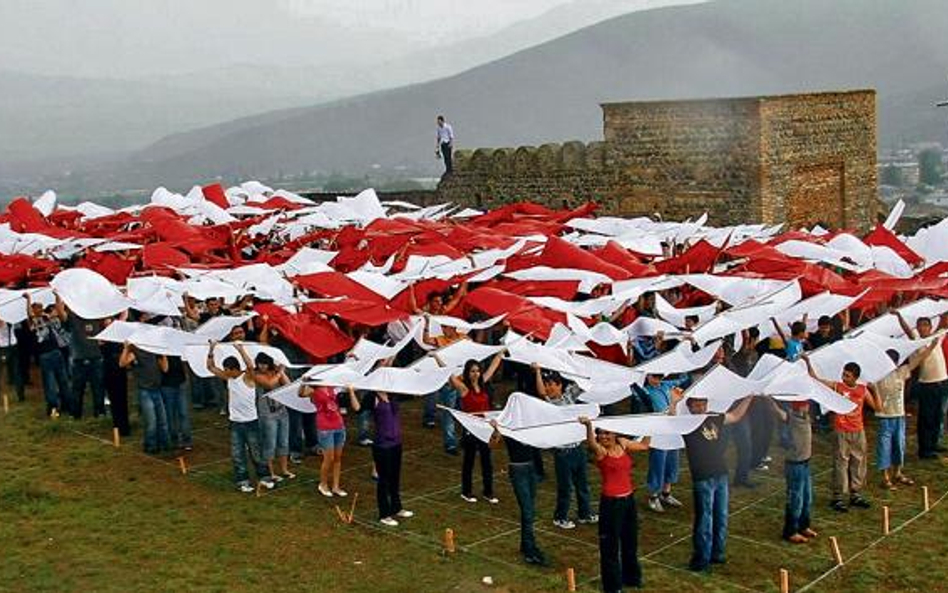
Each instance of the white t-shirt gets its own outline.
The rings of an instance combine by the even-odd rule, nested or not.
[[[243,375],[235,379],[228,379],[228,394],[229,420],[235,422],[249,422],[257,420],[258,416],[256,404],[256,387],[248,386]]]

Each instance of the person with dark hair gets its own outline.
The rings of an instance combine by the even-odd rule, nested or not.
[[[83,417],[84,393],[88,382],[93,396],[93,416],[97,418],[105,414],[105,394],[103,382],[103,361],[99,343],[91,338],[103,330],[105,326],[102,319],[83,319],[67,309],[64,303],[57,295],[54,310],[55,314],[67,329],[70,337],[69,354],[71,385],[70,414],[77,419]]]
[[[162,375],[161,388],[163,402],[165,406],[172,444],[182,448],[186,451],[191,451],[193,447],[192,427],[188,395],[184,389],[186,378],[185,364],[179,356],[167,356],[168,370]]]
[[[891,490],[895,489],[895,483],[906,485],[914,485],[913,481],[902,473],[905,455],[906,437],[904,391],[905,383],[922,361],[930,355],[932,350],[940,346],[940,340],[931,340],[930,344],[911,355],[905,363],[900,365],[900,353],[890,348],[886,353],[896,366],[895,370],[873,384],[880,401],[880,408],[875,412],[878,421],[876,456],[878,469],[882,472],[882,487]]]
[[[783,533],[783,539],[795,544],[806,543],[819,535],[811,527],[811,512],[813,493],[809,461],[812,455],[812,432],[809,401],[793,402],[786,408],[769,399],[770,404],[781,421],[788,425],[789,445],[785,451],[785,470],[786,490],[785,519]]]
[[[667,508],[683,506],[681,502],[672,494],[672,487],[678,481],[679,467],[679,453],[678,449],[668,450],[649,447],[647,482],[649,498],[648,505],[650,510],[661,513]],[[653,413],[666,413],[682,399],[682,387],[691,379],[686,372],[675,379],[663,379],[662,375],[648,374],[642,390],[647,394]]]
[[[833,343],[842,338],[842,333],[848,330],[849,320],[848,309],[841,316],[841,323],[837,324],[832,316],[824,315],[818,319],[817,330],[809,335],[807,341],[810,350],[814,350],[828,344]]]
[[[594,430],[592,422],[588,417],[581,417],[578,421],[586,427],[586,443],[594,458],[601,475],[600,520],[598,525],[599,539],[600,565],[603,590],[610,593],[622,591],[623,586],[638,588],[642,586],[642,572],[638,557],[638,521],[632,480],[633,452],[649,450],[650,439],[646,437],[641,442],[621,437],[612,432],[600,429]]]
[[[520,514],[520,553],[527,564],[542,566],[549,566],[545,555],[537,544],[534,528],[536,513],[536,493],[538,482],[538,477],[535,460],[538,449],[502,435],[496,420],[491,420],[490,424],[494,430],[490,443],[504,442],[508,456],[508,476],[516,498]]]
[[[25,401],[25,384],[20,369],[20,362],[21,350],[18,344],[17,331],[19,324],[11,324],[0,319],[0,362],[6,385],[15,390],[19,402]]]
[[[736,451],[736,463],[732,485],[753,489],[756,485],[750,478],[751,469],[761,464],[773,432],[774,421],[771,403],[762,399],[753,399],[747,415],[739,421],[728,428],[729,436],[734,443]],[[741,347],[728,361],[728,369],[742,377],[748,377],[759,360],[757,349],[759,334],[758,328],[752,327],[743,331]]]
[[[268,467],[271,481],[279,483],[286,479],[293,479],[297,476],[290,471],[288,466],[289,452],[289,415],[285,406],[272,398],[263,396],[268,392],[291,383],[282,365],[278,367],[270,355],[261,352],[256,355],[255,360],[254,379],[256,384],[257,410],[261,433],[261,454]],[[279,464],[279,472],[276,471],[276,464]]]
[[[554,525],[563,529],[574,529],[575,523],[568,518],[572,492],[575,487],[577,502],[577,521],[582,524],[589,524],[598,522],[598,516],[591,511],[590,494],[587,469],[588,459],[585,449],[577,442],[576,444],[558,447],[554,451],[554,464],[556,476],[556,503],[553,518]],[[560,406],[576,404],[581,393],[574,383],[564,386],[564,379],[559,373],[551,371],[544,372],[535,362],[532,366],[535,378],[535,387],[539,396],[552,404]]]
[[[451,124],[447,123],[443,115],[438,115],[436,119],[437,126],[436,139],[436,157],[444,159],[445,169],[445,174],[449,174],[453,173],[453,151],[455,135]]]
[[[154,454],[166,449],[170,444],[167,414],[161,394],[161,381],[168,368],[168,358],[138,348],[126,341],[119,359],[119,365],[123,368],[132,367],[139,396],[139,414],[143,425],[143,448],[146,454]]]
[[[488,385],[502,363],[503,350],[494,356],[487,370],[482,373],[480,363],[475,360],[468,360],[465,364],[461,376],[453,375],[450,380],[461,396],[461,408],[465,413],[482,415],[491,410],[491,404]],[[466,502],[474,503],[478,500],[473,494],[473,472],[475,456],[480,456],[483,491],[484,498],[493,505],[499,502],[494,493],[492,456],[489,444],[478,439],[465,430],[461,437],[462,459],[462,489],[461,496]],[[441,359],[436,357],[437,362],[442,365]]]
[[[944,414],[943,408],[948,397],[948,366],[943,348],[934,348],[921,362],[918,371],[918,377],[913,387],[913,391],[918,400],[917,438],[919,459],[938,459],[938,453],[945,450],[939,445],[939,435]],[[910,327],[900,312],[896,310],[895,314],[905,334],[910,338],[926,339],[931,337],[933,333],[932,321],[926,317],[918,317],[915,330]],[[939,330],[948,318],[942,317]],[[943,336],[938,338],[939,344],[944,338]]]
[[[320,477],[317,491],[325,497],[346,497],[347,493],[340,485],[343,450],[346,438],[345,420],[341,413],[337,394],[335,388],[324,386],[313,386],[304,384],[299,387],[299,396],[309,397],[316,409],[317,436],[323,457],[320,468]],[[353,386],[347,386],[350,409],[355,413],[360,413],[361,407]],[[330,478],[333,483],[330,488]]]
[[[255,466],[259,486],[269,489],[275,488],[275,484],[270,477],[270,472],[261,455],[259,422],[256,402],[257,398],[254,363],[241,343],[234,345],[243,363],[233,356],[229,356],[222,361],[222,369],[216,365],[214,354],[217,343],[211,342],[206,361],[208,370],[216,377],[226,382],[228,393],[228,411],[230,422],[231,444],[231,452],[235,483],[239,492],[250,493],[256,491],[251,484],[247,464],[247,450]]]
[[[414,516],[413,512],[403,508],[400,495],[402,455],[403,443],[401,422],[398,402],[386,392],[369,392],[363,400],[362,404],[374,417],[375,434],[373,440],[373,459],[377,476],[377,499],[379,520],[383,525],[396,528],[399,524],[398,519],[406,519]]]
[[[66,361],[61,350],[68,342],[60,322],[59,317],[44,309],[41,304],[32,302],[30,293],[26,292],[24,296],[28,315],[27,322],[34,336],[35,349],[37,353],[46,405],[46,414],[54,418],[69,411],[70,398],[69,393],[70,388],[66,367]]]
[[[728,505],[729,497],[728,470],[726,462],[726,441],[723,434],[725,426],[735,424],[745,415],[753,397],[747,397],[733,406],[727,413],[708,416],[696,430],[684,436],[692,481],[694,508],[693,537],[693,551],[689,566],[692,571],[705,571],[712,564],[723,564],[726,560],[726,542],[728,530]],[[686,402],[690,414],[705,414],[707,410],[707,399],[689,398]]]
[[[813,368],[808,356],[803,356],[810,375],[855,404],[855,408],[847,414],[836,414],[834,422],[834,472],[832,509],[838,512],[847,512],[848,508],[844,498],[848,493],[850,507],[869,508],[871,503],[861,495],[861,489],[865,482],[867,469],[867,446],[864,428],[863,411],[864,404],[868,403],[872,409],[878,411],[881,407],[872,387],[858,382],[862,369],[856,362],[848,362],[843,367],[841,381],[831,381],[819,377]]]

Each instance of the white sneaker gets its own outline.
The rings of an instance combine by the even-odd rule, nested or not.
[[[381,524],[391,527],[396,527],[399,525],[398,521],[391,517],[386,517],[379,520]]]
[[[461,494],[461,498],[465,501],[469,503],[475,503],[477,502],[477,498],[472,496],[467,496],[463,494]]]
[[[276,484],[271,479],[267,478],[259,479],[259,484],[267,490],[271,490],[275,488]]]
[[[664,512],[664,509],[659,498],[656,496],[651,496],[648,501],[648,505],[651,510],[659,513]]]
[[[566,530],[572,529],[576,527],[575,523],[568,519],[566,520],[554,520],[553,523],[556,527]]]
[[[489,503],[492,504],[499,504],[499,499],[495,497],[492,497],[484,499]]]
[[[396,514],[400,518],[410,518],[414,516],[414,512],[407,510],[403,509]]]
[[[773,462],[773,458],[770,456],[764,456],[761,461],[764,463],[768,464]]]
[[[596,514],[592,514],[588,517],[584,518],[580,517],[578,520],[578,524],[597,524],[599,520],[599,516]]]
[[[270,480],[275,483],[278,484],[282,482],[284,478],[282,476],[276,475],[270,475]]]
[[[347,497],[348,493],[345,491],[341,489],[335,489],[331,491],[333,495],[339,497]]]
[[[254,488],[250,484],[246,482],[241,482],[237,487],[240,492],[245,493],[254,493]]]
[[[329,490],[329,488],[324,486],[321,484],[317,486],[317,488],[318,492],[324,496],[328,498],[332,498],[333,496],[333,492]]]
[[[682,507],[682,503],[677,499],[670,493],[661,495],[661,503],[665,506],[669,506],[678,508]]]

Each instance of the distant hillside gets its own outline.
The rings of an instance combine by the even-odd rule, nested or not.
[[[460,146],[502,146],[599,137],[602,129],[598,102],[616,100],[710,97],[869,87],[879,89],[882,143],[906,137],[933,139],[945,137],[945,116],[930,106],[942,93],[948,66],[948,11],[940,0],[719,0],[712,3],[639,12],[616,18],[449,78],[344,100],[328,105],[261,116],[169,138],[113,168],[96,172],[97,181],[114,187],[141,186],[180,181],[182,185],[216,175],[269,176],[281,171],[324,170],[363,171],[374,165],[438,170],[433,155],[433,115],[443,112],[454,122]]]

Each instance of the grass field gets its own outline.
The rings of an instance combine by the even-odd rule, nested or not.
[[[394,530],[377,524],[369,450],[349,443],[342,486],[359,495],[353,525],[342,524],[331,502],[315,493],[318,458],[307,458],[296,481],[260,496],[238,494],[232,486],[226,421],[214,412],[195,412],[195,451],[188,456],[189,474],[181,475],[175,456],[145,457],[136,438],[114,449],[108,420],[45,420],[40,396],[34,389],[25,403],[12,403],[9,414],[0,415],[0,591],[312,591],[395,592],[566,591],[565,570],[574,567],[580,592],[599,590],[597,537],[594,525],[563,532],[551,524],[555,488],[551,455],[546,460],[548,477],[538,492],[538,541],[554,564],[548,570],[529,567],[520,562],[517,507],[505,473],[505,452],[495,450],[498,506],[466,503],[459,498],[460,459],[441,452],[439,431],[420,429],[420,401],[402,407],[406,432],[402,500],[417,515]],[[908,473],[930,488],[931,511],[924,513],[920,486],[883,493],[876,473],[870,468],[871,509],[839,515],[827,508],[831,467],[827,437],[819,434],[812,464],[816,485],[815,525],[822,537],[802,547],[780,541],[785,486],[779,461],[769,472],[755,473],[758,489],[732,489],[728,563],[708,575],[694,575],[685,569],[690,553],[690,491],[686,469],[677,490],[686,507],[659,515],[643,510],[643,495],[639,493],[640,547],[647,589],[658,591],[777,591],[779,568],[790,570],[792,591],[948,590],[948,505],[941,501],[948,491],[948,465],[910,461]],[[441,552],[442,533],[448,526],[455,530],[459,551],[450,557]],[[826,537],[837,535],[846,564],[835,569]],[[882,504],[891,507],[892,534],[882,537]],[[635,472],[637,484],[644,482],[645,456],[639,456]],[[598,473],[591,467],[594,497],[598,495]],[[489,574],[493,587],[480,582]]]

